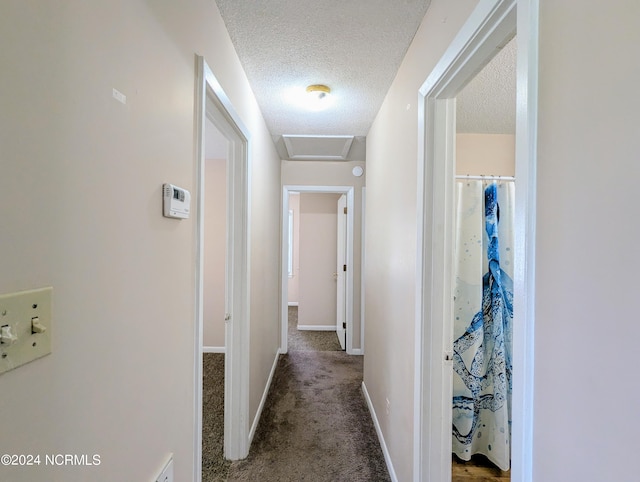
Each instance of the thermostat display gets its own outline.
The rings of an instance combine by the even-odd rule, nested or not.
[[[183,219],[189,217],[190,207],[190,195],[189,191],[171,184],[163,184],[163,213],[165,217]]]

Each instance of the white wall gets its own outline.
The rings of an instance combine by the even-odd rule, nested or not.
[[[225,347],[225,300],[226,286],[225,273],[226,251],[226,159],[207,159],[205,163],[205,204],[204,237],[205,241],[204,252],[203,341],[203,347]]]
[[[0,215],[0,293],[53,285],[53,354],[0,376],[0,453],[69,453],[102,455],[100,467],[0,467],[0,479],[15,481],[153,480],[170,453],[174,453],[176,480],[191,481],[194,468],[195,269],[196,212],[187,221],[162,218],[161,183],[172,182],[196,192],[194,102],[196,53],[203,54],[252,135],[252,223],[251,418],[255,412],[278,346],[280,162],[214,1],[200,0],[177,2],[149,2],[141,0],[49,1],[4,0],[0,5],[0,91],[11,95],[0,95],[0,202],[16,209],[3,209]],[[126,106],[111,98],[113,87],[127,95]]]
[[[296,193],[290,193],[289,198],[289,207],[290,211],[293,211],[293,254],[293,272],[292,277],[289,278],[287,294],[289,303],[298,303],[299,297],[299,269],[300,247],[299,239],[300,227],[300,194]]]
[[[299,294],[298,325],[309,326],[336,326],[336,306],[337,284],[334,274],[336,272],[337,256],[337,205],[340,194],[328,194],[300,193],[300,273]]]
[[[358,349],[362,348],[361,331],[361,306],[360,302],[361,284],[360,275],[361,271],[362,189],[365,185],[367,173],[367,167],[364,162],[352,161],[331,162],[327,161],[288,161],[282,160],[282,185],[289,185],[349,186],[354,186],[354,258],[353,262],[354,276],[353,330],[353,348]],[[360,177],[353,176],[352,170],[356,165],[364,168],[365,174]]]
[[[456,133],[456,174],[467,175],[482,175],[515,176],[515,136],[511,134],[489,134],[467,133]]]
[[[636,198],[638,193],[640,138],[638,126],[640,71],[636,46],[640,45],[640,4],[632,0],[614,0],[604,5],[597,0],[587,0],[579,3],[542,1],[540,12],[540,63],[536,265],[535,407],[534,420],[534,480],[638,480],[637,467],[619,461],[627,454],[637,453],[640,443],[635,435],[640,431],[638,369],[638,304],[640,260],[636,254],[640,230]]]
[[[475,6],[477,2],[464,0],[432,0],[431,5],[413,41],[367,137],[367,207],[365,227],[367,262],[365,267],[366,307],[364,380],[382,429],[398,479],[402,481],[412,480],[414,417],[413,419],[414,382],[415,308],[417,212],[417,158],[418,132],[416,103],[419,88]],[[391,406],[386,415],[386,398]]]

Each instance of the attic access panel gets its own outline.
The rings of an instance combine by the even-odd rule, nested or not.
[[[331,160],[335,161],[346,160],[350,151],[354,136],[315,136],[293,135],[282,135],[290,159],[295,160]]]

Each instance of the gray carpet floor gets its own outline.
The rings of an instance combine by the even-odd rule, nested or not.
[[[223,458],[224,420],[224,354],[206,353],[203,356],[203,420],[202,443],[202,482],[224,481],[227,477],[230,462]]]
[[[340,351],[341,348],[335,331],[302,331],[297,329],[298,317],[298,311],[297,307],[289,307],[288,312],[288,351]]]
[[[362,373],[362,357],[349,355],[341,351],[334,332],[309,332],[294,330],[294,341],[290,330],[288,354],[280,356],[270,391],[247,460],[221,463],[221,444],[218,455],[206,452],[203,432],[203,481],[292,481],[332,482],[337,481],[386,481],[390,480],[372,421],[361,391]],[[216,384],[207,381],[207,377],[214,377],[218,383],[221,377],[206,368],[211,354],[205,354],[204,386]],[[203,417],[203,431],[213,430],[216,425],[206,421],[215,414],[204,412]],[[294,326],[298,311],[290,309],[290,325]],[[212,439],[212,434],[208,433],[206,439]]]

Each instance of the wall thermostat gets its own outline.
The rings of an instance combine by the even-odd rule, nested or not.
[[[183,219],[189,217],[190,207],[190,194],[188,190],[167,183],[163,185],[163,216],[171,218],[178,218]]]

